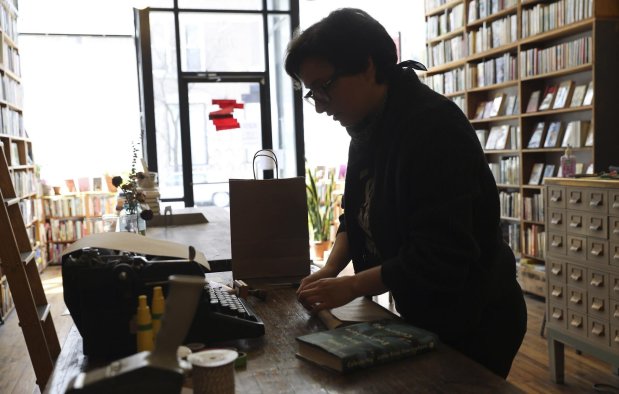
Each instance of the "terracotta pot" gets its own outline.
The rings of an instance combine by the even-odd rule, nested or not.
[[[328,241],[314,241],[313,245],[314,255],[316,259],[321,260],[324,258],[324,252],[330,249],[331,245],[331,241],[327,240]]]

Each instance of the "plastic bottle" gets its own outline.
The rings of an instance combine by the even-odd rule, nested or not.
[[[165,309],[165,299],[164,299],[161,286],[157,286],[153,288],[152,309],[152,318],[153,338],[156,338],[161,326],[161,320],[163,316]]]
[[[572,149],[570,145],[568,145],[563,156],[561,156],[560,161],[562,177],[574,177],[576,170],[576,158],[572,154]]]
[[[152,351],[154,346],[153,337],[153,329],[150,309],[147,303],[147,299],[146,295],[141,295],[138,297],[137,320],[137,352],[148,351]]]

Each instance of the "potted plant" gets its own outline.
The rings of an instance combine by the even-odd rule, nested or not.
[[[332,195],[335,184],[335,170],[330,170],[328,176],[324,183],[320,182],[317,178],[316,170],[313,171],[306,167],[306,188],[308,212],[308,220],[313,240],[314,254],[318,259],[322,259],[325,251],[329,249],[331,245],[330,236],[330,230],[333,219],[333,210]]]

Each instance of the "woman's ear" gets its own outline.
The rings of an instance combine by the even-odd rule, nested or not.
[[[376,68],[373,61],[372,57],[368,57],[367,67],[363,74],[367,81],[376,83],[377,79],[376,72]]]

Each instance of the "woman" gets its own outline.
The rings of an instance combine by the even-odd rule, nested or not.
[[[357,9],[340,9],[307,29],[290,43],[285,65],[287,73],[310,90],[305,98],[313,102],[318,113],[325,113],[345,127],[351,137],[346,180],[343,215],[334,246],[325,267],[304,279],[297,292],[300,302],[312,311],[341,306],[357,297],[391,291],[398,311],[410,323],[437,333],[441,340],[505,378],[526,331],[526,308],[521,290],[516,281],[515,260],[512,252],[503,240],[499,222],[499,202],[497,188],[473,129],[456,104],[424,86],[410,67],[419,68],[419,63],[407,62],[398,65],[395,45],[385,29],[365,12]],[[352,258],[355,276],[336,277]]]

